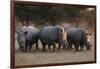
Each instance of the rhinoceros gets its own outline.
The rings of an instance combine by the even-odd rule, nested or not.
[[[30,51],[31,49],[33,44],[35,43],[36,45],[36,49],[38,49],[38,44],[39,34],[39,30],[33,26],[27,26],[29,27],[23,26],[22,26],[16,29],[18,43],[19,45],[19,49],[22,51],[27,51],[28,47]]]
[[[49,50],[50,48],[50,46],[53,45],[53,51],[55,51],[56,45],[57,42],[59,45],[58,49],[60,50],[60,49],[62,45],[66,45],[66,33],[62,27],[60,26],[47,26],[43,27],[40,31],[40,40],[42,44],[43,48],[43,51],[45,51],[45,46],[48,45]]]

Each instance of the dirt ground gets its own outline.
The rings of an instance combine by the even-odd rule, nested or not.
[[[39,50],[37,50],[35,49],[35,45],[33,45],[32,50],[24,53],[24,52],[19,51],[18,48],[18,44],[16,39],[15,42],[15,64],[16,66],[23,65],[30,65],[41,64],[45,64],[58,63],[62,63],[77,62],[90,61],[94,61],[95,60],[94,57],[95,57],[94,54],[95,53],[94,48],[94,37],[93,34],[91,40],[93,44],[93,45],[91,49],[92,50],[87,51],[84,47],[84,51],[78,52],[73,51],[75,50],[62,50],[61,48],[61,51],[56,50],[56,52],[52,52],[52,48],[51,50],[48,50],[48,48],[46,45],[47,49],[46,50],[48,51],[44,52],[42,50],[41,42],[39,42]]]

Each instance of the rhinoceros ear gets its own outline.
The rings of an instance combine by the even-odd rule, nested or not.
[[[25,35],[29,32],[25,31],[24,34]]]

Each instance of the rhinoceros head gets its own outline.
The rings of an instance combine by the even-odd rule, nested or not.
[[[25,51],[25,49],[26,41],[27,41],[25,36],[26,36],[28,32],[26,31],[22,32],[17,34],[19,35],[17,37],[19,46],[19,50],[24,51]]]

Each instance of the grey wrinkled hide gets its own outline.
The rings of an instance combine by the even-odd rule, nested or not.
[[[55,51],[55,46],[56,48],[55,43],[58,43],[59,45],[59,49],[60,49],[62,41],[62,34],[61,33],[62,29],[58,26],[47,26],[43,28],[40,30],[40,40],[42,44],[43,48],[43,51],[45,51],[45,47],[47,43],[48,46],[50,50],[50,46],[53,45],[53,51]]]
[[[34,27],[30,26],[26,27],[27,26],[23,26],[16,29],[18,44],[19,42],[19,49],[24,50],[22,51],[27,51],[27,48],[31,49],[32,45],[32,44],[36,43],[36,48],[38,48],[38,43],[39,33],[38,29],[37,29]]]
[[[88,51],[90,49],[89,45],[87,43],[87,36],[85,30],[82,28],[78,28],[72,27],[66,30],[67,34],[68,47],[66,48],[71,49],[72,48],[72,44],[74,44],[75,50],[78,51],[79,51],[79,45],[82,51],[84,47],[86,47]]]

